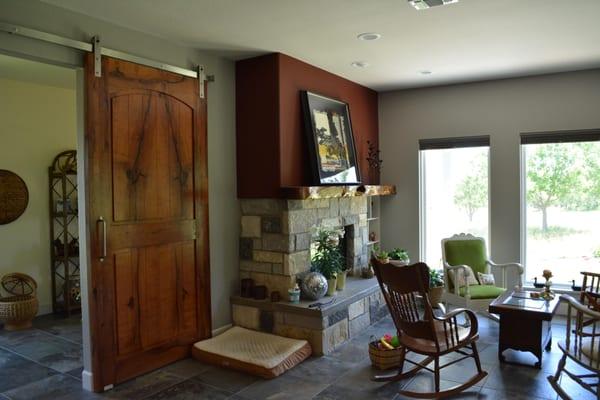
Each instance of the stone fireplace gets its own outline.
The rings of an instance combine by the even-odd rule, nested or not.
[[[235,325],[288,337],[306,339],[311,343],[315,355],[329,354],[339,345],[363,332],[366,328],[388,313],[375,278],[363,280],[360,276],[361,269],[368,265],[369,245],[369,229],[367,214],[369,196],[355,192],[345,197],[346,189],[332,189],[337,195],[327,198],[297,200],[293,199],[241,199],[240,278],[251,278],[255,285],[267,286],[268,296],[274,291],[280,292],[281,302],[272,302],[269,298],[262,300],[238,296],[232,296],[232,316]],[[318,308],[309,307],[314,301],[304,300],[297,304],[288,303],[287,290],[295,285],[297,275],[310,269],[310,248],[313,235],[318,227],[331,228],[344,228],[347,263],[352,277],[348,278],[345,289],[333,297],[325,297],[320,301],[328,304]]]
[[[240,277],[253,279],[256,285],[265,285],[269,293],[277,290],[282,298],[286,298],[288,289],[294,287],[297,275],[310,269],[310,244],[316,228],[344,228],[344,235],[347,263],[350,274],[359,275],[362,268],[368,265],[368,253],[367,196],[299,200],[283,199],[241,199]]]

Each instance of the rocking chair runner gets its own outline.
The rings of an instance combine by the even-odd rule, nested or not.
[[[401,349],[401,359],[396,375],[375,376],[373,380],[381,382],[402,380],[413,376],[420,370],[424,369],[434,373],[435,392],[424,393],[399,390],[402,395],[419,398],[441,398],[459,393],[469,388],[488,375],[482,369],[475,341],[479,338],[477,318],[471,310],[457,309],[440,317],[435,316],[428,296],[429,280],[428,266],[422,262],[401,268],[388,264],[383,264],[373,258],[372,263],[380,286],[398,332]],[[440,370],[472,356],[478,372],[466,382],[440,392]],[[458,352],[464,356],[440,366],[440,357],[451,352]],[[406,358],[408,352],[426,355],[425,359],[418,363]],[[470,328],[465,328],[458,324],[457,316],[462,314],[470,320]],[[405,361],[415,366],[410,370],[403,372]],[[426,367],[433,361],[434,369]]]

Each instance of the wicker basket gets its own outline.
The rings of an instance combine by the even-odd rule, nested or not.
[[[399,367],[401,353],[400,348],[382,350],[377,347],[377,341],[372,341],[374,342],[369,343],[369,356],[373,366],[378,369],[385,370]]]
[[[31,327],[33,318],[37,315],[39,304],[36,294],[37,284],[34,279],[27,275],[18,273],[4,275],[1,281],[2,286],[10,295],[6,297],[0,297],[0,319],[4,322],[6,331],[24,329]]]

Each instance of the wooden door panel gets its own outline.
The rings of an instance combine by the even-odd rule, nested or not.
[[[208,209],[206,129],[206,101],[199,98],[198,80],[102,56],[102,77],[95,76],[93,54],[86,55],[86,180],[88,184],[88,222],[91,245],[91,280],[90,317],[92,324],[92,366],[95,390],[121,382],[189,355],[192,342],[211,336],[210,311],[210,280],[208,260]]]
[[[197,222],[193,220],[185,220],[181,221],[175,221],[157,222],[138,224],[116,224],[111,226],[110,235],[110,245],[113,250],[136,247],[135,248],[161,244],[165,242],[180,242],[197,239]]]
[[[140,269],[139,273],[140,285],[140,318],[142,347],[147,350],[175,340],[177,333],[177,276],[173,244],[143,248],[140,252],[144,254],[140,259]]]
[[[194,243],[190,241],[185,243],[179,243],[176,251],[177,256],[178,276],[180,281],[179,306],[179,319],[178,323],[179,327],[179,337],[184,341],[189,343],[189,339],[194,337],[197,325],[197,309],[196,305],[197,299],[196,293],[197,293],[195,274],[195,252]]]
[[[130,353],[140,348],[140,335],[138,289],[138,251],[135,249],[127,249],[116,252],[114,258],[114,272],[115,292],[117,339],[117,348],[118,356],[122,356]]]
[[[150,91],[146,94],[137,93],[118,96],[111,98],[113,170],[113,195],[114,221],[141,221],[178,218],[193,218],[194,193],[193,188],[193,109],[174,98],[160,93]]]

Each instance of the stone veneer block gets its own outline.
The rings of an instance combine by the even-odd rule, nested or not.
[[[350,338],[349,333],[348,319],[344,319],[326,329],[323,334],[322,354],[329,354],[334,351],[336,347],[347,341]]]
[[[318,221],[318,213],[316,209],[301,209],[303,210],[288,211],[283,213],[282,227],[283,233],[289,234],[302,233],[310,231],[310,229],[316,225]]]
[[[232,317],[234,325],[239,326],[250,329],[256,330],[260,330],[261,325],[260,322],[260,310],[257,308],[234,304],[232,307]]]
[[[331,218],[321,219],[321,226],[331,228],[335,228],[339,227],[343,225],[347,225],[348,224],[344,224],[341,217],[335,217]]]
[[[287,253],[293,252],[295,245],[294,236],[279,234],[267,233],[263,233],[262,244],[262,248],[263,250],[280,252]]]
[[[339,201],[339,215],[341,216],[345,216],[350,214],[350,209],[351,207],[350,202],[350,198],[340,198]]]
[[[350,198],[350,212],[353,214],[357,214],[366,213],[367,211],[367,206],[368,208],[367,201],[368,201],[366,196],[362,196],[360,197],[354,197]]]
[[[293,288],[296,282],[295,276],[291,276],[256,272],[250,272],[240,271],[240,278],[250,278],[254,280],[255,285],[265,285],[270,295],[274,291],[278,291],[283,299],[286,299],[288,295],[288,289]]]
[[[377,292],[369,296],[369,313],[371,324],[381,319],[389,314],[385,301],[381,292]]]
[[[243,271],[257,272],[266,273],[272,273],[272,264],[268,263],[251,261],[245,260],[240,260],[240,270]]]
[[[310,248],[311,240],[312,240],[312,236],[310,232],[305,233],[295,234],[295,249],[296,251],[307,250]]]
[[[349,321],[349,331],[350,339],[360,335],[366,328],[370,326],[370,315],[367,313],[365,313]]]
[[[330,205],[329,209],[330,213],[330,216],[333,217],[339,216],[339,198],[331,198],[330,201]]]
[[[261,250],[255,250],[253,253],[253,260],[257,262],[276,263],[283,263],[283,254],[278,252],[267,251]]]
[[[330,206],[330,199],[326,198],[325,199],[321,199],[309,200],[305,208],[327,208],[327,210]]]
[[[308,341],[312,348],[313,354],[317,355],[321,355],[325,354],[323,350],[323,331],[304,328],[278,323],[276,319],[273,331],[274,334],[295,339],[303,339]]]
[[[333,326],[334,325],[340,321],[346,319],[348,319],[348,309],[344,309],[334,312],[328,316],[328,322],[329,326]]]
[[[272,264],[272,273],[275,274],[283,275],[284,273],[284,269],[283,264],[274,264],[276,263]],[[284,295],[283,293],[282,296]]]
[[[260,217],[256,216],[241,216],[241,238],[256,238],[261,237],[261,222]]]
[[[281,217],[270,216],[266,216],[262,218],[262,230],[263,232],[272,233],[281,233],[282,231]]]
[[[283,274],[288,275],[294,276],[299,273],[307,271],[310,269],[310,250],[304,250],[304,251],[288,254],[283,255]]]
[[[296,326],[309,329],[320,330],[324,329],[328,327],[328,319],[326,318],[313,317],[295,313],[281,313],[283,318],[282,319],[282,323],[288,325]]]
[[[242,260],[251,260],[253,256],[254,240],[255,239],[247,238],[240,238],[239,245],[239,255]]]
[[[365,299],[363,299],[351,304],[348,308],[348,316],[349,320],[352,320],[361,315],[365,313],[366,310],[365,305]]]
[[[242,212],[242,215],[278,215],[283,211],[284,207],[284,201],[277,199],[240,199],[240,203]]]

